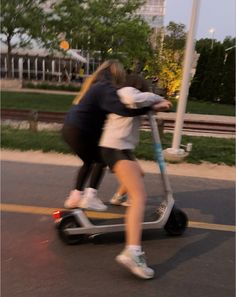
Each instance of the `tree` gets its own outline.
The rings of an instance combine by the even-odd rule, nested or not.
[[[87,16],[86,1],[80,0],[62,0],[60,1],[56,1],[52,6],[52,13],[49,19],[48,25],[46,29],[49,37],[46,46],[48,48],[55,48],[59,49],[60,39],[66,39],[69,43],[71,48],[87,49],[88,41],[88,35],[86,32],[87,27],[86,20]]]
[[[176,53],[176,57],[174,57],[173,52],[172,50],[168,50],[166,49],[163,56],[161,61],[162,61],[161,69],[159,74],[160,80],[160,86],[166,90],[167,97],[168,96],[173,96],[176,92],[180,90],[182,74],[182,63],[180,63],[178,53]]]
[[[236,38],[232,38],[231,36],[226,36],[223,42],[223,47],[224,45],[225,50],[231,47],[235,46],[236,40]]]
[[[204,80],[206,67],[208,63],[209,53],[210,47],[202,45],[200,51],[200,55],[197,64],[196,71],[192,80],[191,85],[189,91],[189,95],[191,98],[202,99],[200,95],[201,91],[201,85],[203,81]]]
[[[235,51],[232,47],[232,49],[226,52],[226,56],[225,63],[223,69],[222,79],[221,90],[221,94],[220,99],[221,97],[221,103],[230,104],[235,104]]]
[[[211,43],[209,39],[200,39],[196,44],[196,48],[200,55],[197,66],[195,75],[192,81],[190,88],[190,96],[196,98],[200,100],[213,101],[220,101],[220,93],[224,62],[224,46],[219,42],[215,41],[212,49],[211,47]]]
[[[183,50],[183,49],[185,45],[186,38],[185,25],[181,23],[170,22],[167,26],[165,30],[165,36],[164,40],[165,48],[173,50]]]
[[[11,68],[11,56],[12,50],[18,46],[21,47],[26,47],[31,43],[32,39],[36,39],[41,36],[42,32],[42,24],[46,17],[43,5],[47,0],[2,0],[0,4],[1,14],[1,40],[7,47],[7,77],[12,77]]]
[[[223,42],[223,46],[225,50],[225,57],[224,61],[225,61],[223,69],[221,87],[220,97],[221,99],[221,103],[231,104],[235,104],[235,46],[236,38],[232,38],[231,36],[227,36],[224,40]]]
[[[203,38],[201,39],[196,41],[196,43],[195,48],[198,53],[200,53],[203,51],[201,50],[206,50],[210,51],[210,50],[212,46],[212,39],[207,38]],[[214,43],[213,44],[214,46]]]
[[[125,1],[119,0],[90,0],[86,1],[72,0],[63,0],[54,5],[54,11],[58,18],[56,29],[63,32],[73,48],[89,50],[94,55],[99,54],[102,61],[110,57],[118,57],[128,64],[135,59],[144,59],[149,52],[150,46],[148,40],[150,30],[148,26],[135,12],[144,2],[140,0],[129,0]]]
[[[234,88],[235,90],[235,60],[234,51],[235,39],[228,36],[223,42],[215,41],[212,49],[211,46],[211,39],[200,39],[196,44],[196,48],[200,55],[197,66],[195,75],[192,81],[190,89],[190,96],[201,100],[214,101],[233,104],[235,100]]]
[[[180,90],[182,74],[182,65],[184,53],[184,49],[185,43],[186,38],[185,25],[172,22],[170,22],[165,31],[166,32],[160,54],[159,55],[159,66],[160,72],[159,70],[158,77],[160,78],[159,82],[159,86],[165,89],[168,97]]]

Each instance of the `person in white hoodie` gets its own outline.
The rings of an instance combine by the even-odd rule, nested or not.
[[[105,124],[103,132],[99,144],[103,160],[116,175],[120,183],[127,191],[130,201],[130,206],[127,208],[125,221],[126,225],[125,229],[126,233],[126,245],[124,250],[116,258],[117,262],[129,269],[133,273],[139,277],[146,279],[154,278],[154,270],[147,266],[141,246],[142,227],[141,226],[143,220],[147,195],[145,189],[142,171],[134,156],[133,151],[139,140],[139,129],[141,120],[140,116],[132,117],[124,117],[110,113]],[[153,93],[148,92],[149,89],[146,81],[141,76],[134,74],[129,74],[126,78],[126,85],[117,91],[121,101],[131,108],[138,108],[155,104],[159,108],[155,108],[156,111],[163,111],[171,108],[171,102]]]

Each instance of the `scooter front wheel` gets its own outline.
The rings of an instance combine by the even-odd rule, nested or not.
[[[188,224],[188,218],[186,214],[181,210],[175,207],[173,207],[173,208],[168,219],[166,224],[164,227],[165,230],[169,235],[176,236],[182,235],[186,229]]]
[[[81,243],[85,238],[85,234],[79,234],[71,235],[66,232],[66,229],[75,228],[79,228],[80,226],[73,215],[72,215],[62,218],[62,219],[58,226],[58,234],[60,238],[65,244],[70,245],[75,245]]]

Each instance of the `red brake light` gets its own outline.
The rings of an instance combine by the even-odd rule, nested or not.
[[[61,211],[59,210],[55,211],[54,211],[52,215],[55,221],[56,220],[57,220],[61,218],[62,216]]]

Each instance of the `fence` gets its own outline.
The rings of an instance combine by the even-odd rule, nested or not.
[[[66,57],[61,57],[49,55],[45,56],[35,55],[31,55],[29,50],[29,54],[12,54],[10,58],[11,70],[11,78],[15,79],[26,80],[34,80],[53,81],[58,82],[74,80],[79,80],[81,73],[81,69],[83,69],[83,73],[87,75],[91,73],[96,69],[100,62],[93,57],[89,58],[88,63],[84,64],[72,58]],[[1,53],[0,62],[0,74],[1,78],[6,78],[7,74],[7,53]]]

